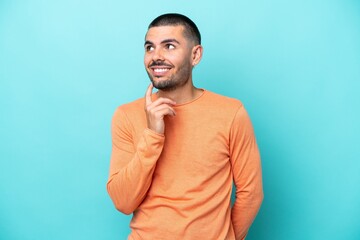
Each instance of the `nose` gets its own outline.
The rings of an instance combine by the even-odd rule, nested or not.
[[[159,60],[163,61],[164,59],[162,52],[160,48],[156,48],[156,50],[155,48],[153,52],[152,59],[153,61],[157,61]]]

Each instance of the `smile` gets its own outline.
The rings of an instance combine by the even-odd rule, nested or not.
[[[156,67],[151,67],[151,68],[153,72],[153,76],[156,77],[162,77],[166,76],[171,69],[171,67],[165,66],[158,66]]]
[[[156,68],[152,70],[156,73],[163,73],[171,69],[168,68]]]

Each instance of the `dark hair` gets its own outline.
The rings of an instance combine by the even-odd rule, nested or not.
[[[201,36],[199,31],[196,25],[192,20],[185,16],[180,14],[174,13],[168,13],[159,16],[153,20],[150,24],[148,28],[149,29],[153,27],[164,26],[179,26],[179,25],[184,27],[184,36],[194,41],[195,44],[201,44]]]

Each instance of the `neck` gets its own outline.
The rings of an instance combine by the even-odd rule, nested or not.
[[[189,102],[200,96],[202,92],[202,90],[197,88],[191,83],[191,84],[176,88],[177,89],[167,91],[159,90],[157,93],[158,97],[163,97],[168,98],[174,101],[178,104],[182,104],[188,102]]]

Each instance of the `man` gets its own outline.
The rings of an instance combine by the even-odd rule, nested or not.
[[[250,120],[242,104],[237,100],[222,96],[194,86],[192,79],[192,70],[201,60],[203,51],[199,30],[191,20],[181,14],[166,14],[158,17],[150,24],[145,39],[145,52],[144,63],[151,82],[146,92],[145,97],[119,107],[114,115],[112,125],[112,136],[113,144],[109,179],[107,185],[108,192],[118,210],[126,214],[134,213],[130,225],[132,230],[129,239],[222,239],[244,239],[257,213],[263,199],[260,158]],[[231,209],[231,194],[234,181],[236,188],[236,201]],[[159,90],[152,95],[153,87]]]

